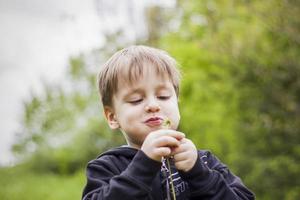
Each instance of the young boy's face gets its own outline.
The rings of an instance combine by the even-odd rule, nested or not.
[[[113,97],[113,107],[105,107],[105,114],[112,129],[120,128],[126,138],[128,145],[136,148],[140,148],[146,136],[152,131],[161,129],[163,121],[167,119],[171,121],[171,129],[176,130],[180,120],[180,116],[178,106],[178,100],[172,83],[167,76],[163,77],[159,75],[153,70],[148,70],[136,81],[131,84],[123,80],[119,80],[118,92]]]

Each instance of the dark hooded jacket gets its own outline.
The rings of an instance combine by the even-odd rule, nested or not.
[[[96,159],[89,162],[87,168],[87,183],[83,192],[82,199],[87,200],[150,200],[157,200],[172,199],[168,193],[169,191],[170,176],[172,179],[177,200],[182,200],[186,199],[195,200],[246,200],[255,199],[253,193],[246,188],[238,177],[230,172],[226,165],[222,164],[217,158],[208,151],[198,151],[198,158],[193,168],[187,172],[177,171],[173,163],[171,169],[171,174],[165,174],[162,163],[151,159],[144,154],[143,151],[127,147],[118,147],[102,154]]]

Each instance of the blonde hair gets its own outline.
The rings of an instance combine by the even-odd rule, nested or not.
[[[103,106],[112,106],[112,100],[113,96],[118,90],[118,80],[123,79],[132,84],[140,78],[143,74],[147,67],[153,67],[156,71],[157,74],[163,76],[168,75],[168,77],[172,83],[178,98],[179,92],[179,85],[181,76],[178,67],[177,62],[169,54],[164,51],[150,47],[139,45],[137,46],[131,46],[123,49],[115,53],[102,67],[98,75],[98,87],[102,102]]]

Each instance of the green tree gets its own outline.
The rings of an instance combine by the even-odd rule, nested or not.
[[[300,59],[300,41],[299,2],[290,0],[282,1],[263,1],[203,0],[201,1],[178,1],[176,9],[170,14],[165,14],[164,9],[156,8],[148,9],[148,20],[155,18],[149,29],[149,37],[135,42],[149,44],[168,50],[182,65],[183,79],[180,97],[180,103],[182,119],[180,129],[193,139],[199,148],[209,148],[233,169],[256,194],[258,199],[298,199],[300,195],[299,178],[300,136],[299,132],[300,106]],[[45,84],[45,95],[33,95],[24,105],[23,129],[19,130],[22,136],[13,149],[24,159],[29,159],[30,167],[43,171],[48,170],[61,173],[70,173],[83,166],[89,160],[105,149],[123,142],[121,134],[112,134],[101,116],[101,109],[97,94],[95,83],[96,68],[116,50],[129,44],[120,44],[121,38],[108,37],[106,47],[70,60],[69,77],[64,85]]]
[[[102,63],[106,61],[114,52],[124,47],[129,45],[121,30],[106,35],[106,45],[99,49],[71,58],[69,63],[65,81],[57,84],[51,83],[43,83],[44,90],[43,94],[31,94],[31,98],[24,102],[24,113],[21,124],[23,125],[18,134],[18,139],[14,145],[13,150],[19,159],[32,170],[44,172],[49,171],[56,173],[65,174],[73,173],[77,170],[85,167],[87,162],[95,157],[100,153],[113,146],[124,144],[124,140],[120,132],[114,133],[109,129],[105,120],[102,115],[102,107],[99,98],[96,82],[96,75]],[[159,7],[148,7],[146,13],[147,23],[149,26],[147,38],[136,38],[137,43],[146,44],[150,43],[154,46],[163,30],[162,25],[158,22],[163,18],[162,11]]]
[[[216,154],[229,161],[237,172],[257,195],[258,199],[298,199],[300,195],[299,191],[299,163],[300,149],[299,118],[300,62],[299,58],[300,52],[299,43],[300,27],[299,12],[300,6],[298,1],[178,1],[178,7],[181,18],[181,24],[179,30],[166,36],[162,41],[162,45],[176,56],[181,62],[185,77],[182,92],[183,96],[182,109],[187,121],[181,126],[202,146],[207,146],[218,150]],[[223,143],[219,133],[214,133],[219,130],[225,139]]]
[[[32,94],[30,99],[24,102],[24,107],[23,128],[20,130],[18,140],[13,147],[13,149],[20,159],[36,171],[50,171],[63,174],[72,173],[84,167],[86,163],[104,150],[123,141],[121,134],[111,132],[101,114],[102,110],[98,94],[96,83],[96,76],[99,63],[97,63],[101,56],[105,56],[110,53],[105,49],[100,49],[87,54],[71,58],[68,68],[68,74],[64,83],[58,84],[52,84],[44,83],[44,93],[41,95]]]
[[[261,25],[260,34],[254,37],[256,43],[251,46],[246,44],[243,48],[244,52],[237,56],[237,64],[246,66],[245,71],[239,73],[239,77],[238,81],[243,84],[241,90],[242,94],[240,99],[241,121],[239,128],[240,132],[244,132],[242,136],[244,142],[243,149],[244,157],[239,164],[240,170],[247,174],[247,178],[257,193],[265,199],[298,199],[300,196],[300,170],[299,166],[300,162],[300,103],[300,42],[299,38],[300,32],[300,3],[296,1],[273,2],[257,3],[254,10]],[[267,15],[265,10],[272,10],[272,13]]]

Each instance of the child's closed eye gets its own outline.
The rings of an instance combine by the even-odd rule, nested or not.
[[[144,100],[141,98],[137,99],[129,100],[128,103],[135,105],[140,103]]]
[[[161,95],[157,97],[158,99],[162,100],[166,100],[170,99],[171,96],[167,95]]]

